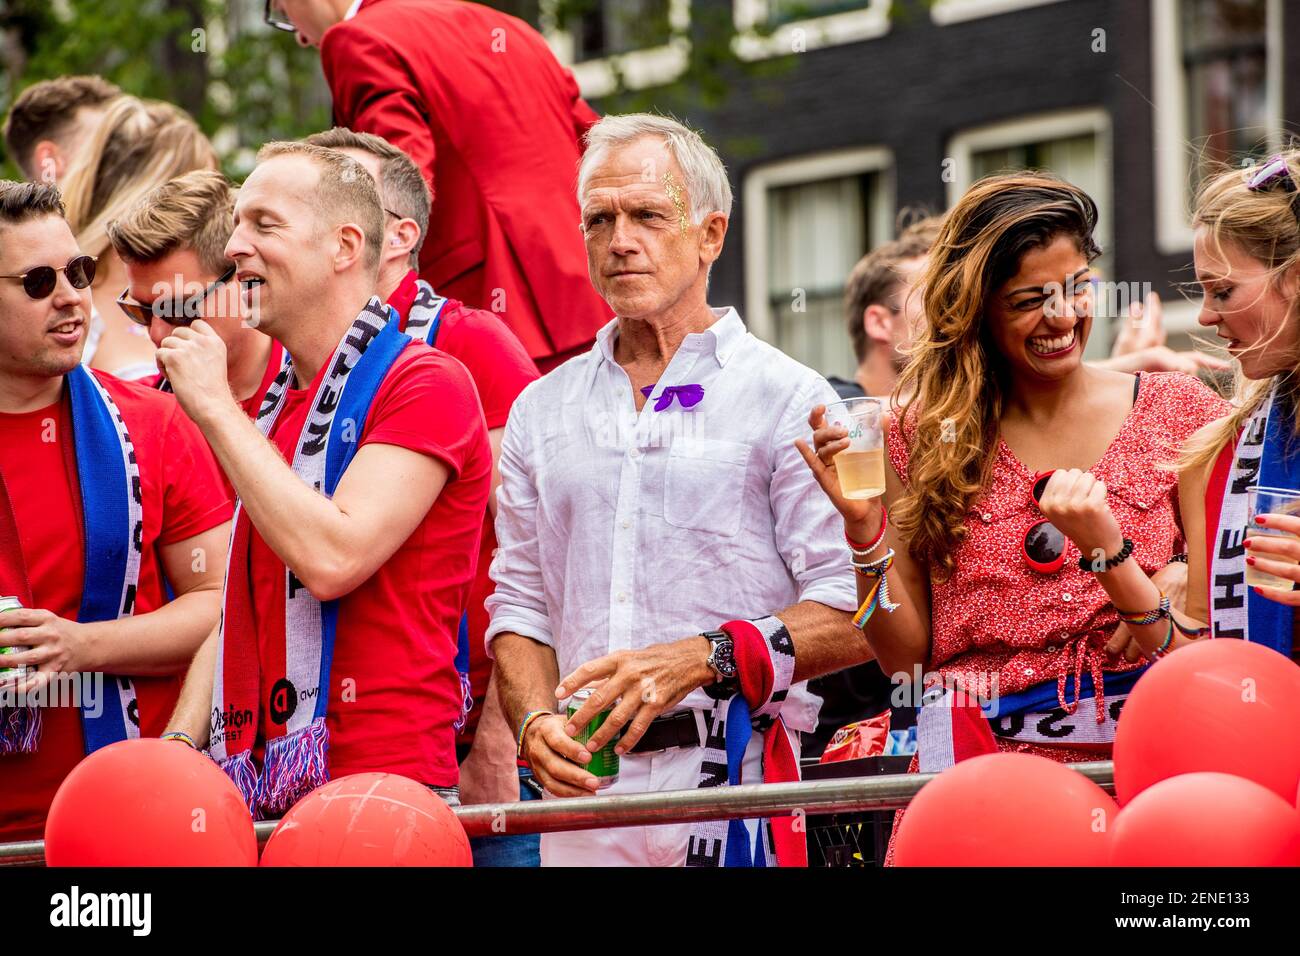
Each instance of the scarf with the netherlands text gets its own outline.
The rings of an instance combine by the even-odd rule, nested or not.
[[[1243,543],[1247,532],[1248,488],[1255,485],[1273,488],[1300,488],[1300,449],[1294,441],[1294,405],[1275,388],[1246,421],[1235,444],[1225,449],[1213,467],[1206,494],[1206,540],[1212,638],[1237,638],[1262,644],[1289,656],[1292,650],[1292,608],[1255,594],[1245,581],[1245,551]]]
[[[771,616],[751,621],[730,621],[721,628],[732,637],[740,691],[728,699],[719,700],[705,715],[707,738],[703,747],[699,789],[742,784],[743,757],[755,729],[763,735],[762,782],[793,782],[800,779],[798,759],[780,711],[793,681],[795,661],[794,646],[787,628],[777,617]],[[752,841],[743,819],[704,821],[691,825],[685,867],[726,867],[807,866],[807,852],[803,834],[793,816],[759,820],[757,841]]]
[[[437,294],[429,283],[421,279],[415,282],[416,292],[408,311],[404,331],[411,338],[435,348],[442,320],[442,314],[448,300]],[[468,627],[468,614],[466,609],[462,614],[458,630],[455,664],[461,687],[461,713],[453,725],[453,730],[458,733],[464,728],[468,716],[473,706],[473,696],[470,679],[470,641]]]
[[[77,477],[83,533],[84,584],[76,621],[83,623],[115,620],[133,615],[142,556],[143,500],[140,475],[134,447],[117,405],[93,373],[79,365],[66,375],[66,394],[71,408],[72,442],[60,441],[66,470]],[[136,689],[128,676],[108,676],[105,682],[111,690],[102,701],[97,695],[83,695],[81,714],[84,750],[88,754],[117,741],[140,737]],[[11,501],[0,474],[0,588],[18,597],[28,609],[34,604]],[[13,685],[0,695],[0,754],[31,753],[39,749],[41,718],[40,707],[4,700]]]
[[[271,660],[261,660],[256,630],[251,619],[253,597],[248,583],[252,524],[240,505],[236,512],[226,576],[210,732],[210,753],[237,785],[253,813],[264,818],[282,815],[301,797],[328,780],[328,740],[326,714],[339,607],[338,600],[319,602],[286,567],[284,652]],[[314,394],[290,464],[298,478],[330,497],[357,450],[371,404],[388,371],[411,339],[402,333],[392,311],[373,296],[336,347]],[[269,437],[295,374],[290,358],[266,393],[255,422],[260,431]],[[260,736],[266,745],[260,773],[254,762],[253,747]]]

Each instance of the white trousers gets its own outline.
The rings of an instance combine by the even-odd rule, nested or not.
[[[541,866],[587,866],[679,867],[684,864],[691,824],[612,828],[543,834],[541,838]],[[619,781],[598,792],[599,796],[696,789],[700,778],[703,748],[671,749],[657,753],[621,757]],[[762,735],[755,733],[748,745],[742,763],[742,780],[746,783],[761,782]],[[757,838],[759,819],[745,820],[752,842]],[[798,757],[798,733],[790,733],[791,737]],[[547,794],[545,799],[561,799]]]

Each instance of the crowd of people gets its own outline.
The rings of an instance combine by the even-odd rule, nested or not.
[[[1156,296],[1134,304],[1109,360],[1082,360],[1094,323],[1097,206],[1084,191],[1046,172],[1006,172],[976,182],[947,213],[912,223],[846,276],[846,314],[858,374],[829,380],[750,334],[737,308],[709,302],[709,275],[727,240],[733,193],[719,154],[694,130],[657,114],[595,116],[530,27],[478,4],[430,3],[423,21],[384,3],[268,3],[268,19],[319,46],[339,125],[297,141],[265,143],[243,184],[230,183],[194,120],[170,104],[139,99],[96,77],[66,77],[29,86],[5,118],[6,145],[29,181],[0,183],[0,593],[22,603],[2,613],[0,841],[39,838],[55,790],[84,755],[121,739],[157,735],[209,753],[236,783],[256,818],[276,818],[326,780],[368,770],[403,774],[455,805],[683,789],[797,779],[804,745],[891,706],[901,685],[915,690],[919,772],[1003,749],[1067,762],[1107,757],[1127,693],[1152,661],[1203,638],[1246,638],[1293,656],[1293,590],[1246,586],[1247,566],[1300,583],[1300,517],[1277,513],[1256,522],[1286,535],[1247,537],[1247,487],[1300,488],[1296,376],[1300,307],[1300,150],[1210,176],[1196,198],[1194,259],[1203,327],[1220,338],[1225,359],[1165,347]],[[476,865],[796,866],[807,861],[800,825],[789,817],[476,838]],[[836,398],[885,398],[885,493],[846,498],[835,465],[849,434],[824,416]],[[502,28],[514,45],[490,79],[474,46],[447,39]],[[610,743],[622,759],[612,784],[591,762]],[[1228,399],[1204,383],[1230,367],[1238,380]],[[492,137],[467,136],[460,119],[488,115]],[[55,688],[88,676],[75,700],[53,700]]]

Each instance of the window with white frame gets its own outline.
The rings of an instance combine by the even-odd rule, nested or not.
[[[889,29],[891,0],[733,0],[733,14],[737,34],[733,39],[733,51],[742,59],[753,60],[804,52],[822,47],[862,41],[885,35]]]
[[[1154,114],[1156,163],[1157,245],[1164,252],[1180,252],[1191,248],[1190,208],[1196,189],[1207,173],[1220,163],[1241,164],[1279,149],[1282,125],[1281,0],[1152,0]]]
[[[944,25],[961,22],[988,16],[993,16],[1051,3],[1062,2],[1062,0],[934,0],[930,8],[932,20],[937,24]]]
[[[767,165],[749,173],[744,190],[747,321],[752,331],[799,361],[823,373],[850,378],[857,367],[844,316],[843,293],[845,279],[858,260],[873,246],[892,237],[893,196],[890,175],[891,159],[887,150],[870,148],[827,154]]]
[[[947,177],[950,206],[976,180],[997,172],[1022,169],[1048,170],[1085,191],[1097,203],[1099,219],[1095,237],[1104,254],[1093,266],[1096,273],[1106,279],[1114,279],[1109,251],[1112,224],[1110,118],[1104,109],[1085,109],[1055,112],[971,129],[955,135],[950,142],[946,163],[951,172]],[[1086,352],[1088,359],[1109,355],[1113,318],[1106,306],[1116,296],[1098,296],[1098,314]]]
[[[559,61],[572,70],[584,97],[606,96],[621,85],[629,89],[643,89],[670,83],[685,71],[689,57],[690,0],[584,0],[578,5],[564,4],[562,24],[560,0],[542,0],[539,18],[542,33]]]

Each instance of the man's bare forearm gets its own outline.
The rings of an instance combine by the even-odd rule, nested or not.
[[[218,583],[186,592],[153,612],[84,625],[89,642],[92,670],[141,676],[169,675],[183,672],[206,635],[220,617],[221,589]]]
[[[871,648],[861,630],[853,626],[851,613],[835,609],[815,601],[804,601],[777,612],[776,616],[785,624],[795,648],[794,682],[799,682],[857,665],[874,658]]]
[[[554,692],[560,678],[556,656],[551,647],[523,636],[508,632],[497,635],[492,644],[496,662],[495,671],[501,708],[508,726],[513,735],[528,712],[536,710],[554,711],[557,703]]]
[[[183,732],[190,736],[200,748],[206,746],[209,735],[213,684],[220,637],[218,625],[210,633],[194,656],[184,682],[177,704],[167,725],[167,730]]]

